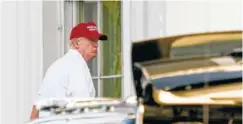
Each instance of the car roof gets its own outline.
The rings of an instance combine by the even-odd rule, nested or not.
[[[133,44],[145,42],[157,41],[168,40],[170,39],[175,40],[183,37],[194,36],[203,36],[201,35],[205,36],[210,35],[227,34],[237,34],[241,33],[242,35],[242,30],[227,30],[225,31],[219,31],[205,32],[193,33],[183,34],[177,35],[165,36],[150,38],[148,38],[140,40],[135,40],[134,39]]]

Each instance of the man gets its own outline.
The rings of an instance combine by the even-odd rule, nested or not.
[[[42,99],[55,98],[61,98],[59,99],[70,97],[86,98],[95,97],[95,90],[93,84],[91,75],[88,67],[86,62],[97,56],[98,40],[107,40],[107,36],[99,33],[96,28],[96,24],[92,22],[89,23],[81,23],[74,27],[71,32],[70,37],[70,45],[71,49],[62,57],[56,61],[51,65],[47,71],[40,88],[37,97],[37,102]],[[32,110],[30,120],[34,119],[39,117],[39,113],[36,108],[36,104],[34,104]]]

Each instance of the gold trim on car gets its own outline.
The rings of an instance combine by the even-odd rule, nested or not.
[[[174,91],[154,90],[153,95],[154,100],[159,104],[162,105],[241,105],[242,103],[242,82],[237,82],[239,83],[224,85],[222,85],[209,88],[201,88],[197,90],[187,91],[178,91],[180,92]]]
[[[230,40],[232,42],[239,40],[243,39],[242,38],[242,33],[238,33],[240,34],[217,34],[197,36],[189,36],[181,38],[173,42],[172,47],[172,48],[177,47],[184,47],[197,45],[210,43],[215,42],[224,42],[228,40]]]

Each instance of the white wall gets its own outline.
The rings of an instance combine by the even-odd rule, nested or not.
[[[165,14],[166,22],[166,31],[165,35],[183,34],[186,33],[201,32],[208,31],[210,23],[209,20],[211,20],[209,16],[209,3],[206,1],[194,1],[196,2],[188,1],[171,1],[166,3],[166,16]]]
[[[241,8],[242,8],[241,0],[202,0],[198,1],[190,0],[185,1],[134,1],[130,2],[131,6],[131,13],[130,17],[131,17],[132,40],[138,40],[146,38],[182,34],[190,33],[211,31],[230,30],[241,30],[242,14]]]
[[[1,124],[21,124],[25,121],[29,119],[29,117],[33,101],[34,100],[38,85],[42,78],[42,39],[43,41],[42,34],[43,29],[42,14],[43,14],[42,1],[37,2],[2,2],[2,18],[1,30],[2,34],[1,43],[1,117]]]
[[[192,1],[184,2],[179,2],[173,1],[167,2],[166,9],[166,35],[182,34],[187,33],[201,32],[210,31],[233,30],[241,30],[241,25],[242,19],[241,17],[242,13],[241,9],[242,7],[241,0],[219,0],[221,1],[214,0],[194,1],[190,0]]]
[[[126,20],[127,20],[131,21],[127,23],[130,23],[130,27],[128,27],[124,25],[128,24],[122,25],[124,26],[126,27],[123,27],[128,29],[126,30],[131,30],[131,38],[134,39],[144,38],[146,35],[146,30],[144,30],[144,26],[145,20],[143,18],[144,16],[143,9],[145,5],[146,4],[142,1],[124,1],[123,4],[127,4],[125,5],[130,6],[130,10],[126,13],[124,13],[125,10],[126,12],[126,9],[123,10],[123,12],[124,16],[128,16]],[[133,17],[134,16],[136,17]]]
[[[221,2],[213,1],[211,0],[209,4],[210,10],[210,16],[209,14],[210,22],[210,27],[209,25],[210,30],[220,30],[224,29],[226,30],[235,29],[242,30],[242,0],[224,0]]]

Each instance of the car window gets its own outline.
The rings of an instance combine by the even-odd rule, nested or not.
[[[213,85],[215,83],[221,83],[225,81],[227,81],[224,83],[231,83],[235,81],[241,81],[242,79],[242,70],[237,70],[239,71],[231,71],[211,72],[194,74],[184,75],[173,76],[160,78],[152,80],[152,81],[154,85],[157,89],[164,89],[169,90],[178,88],[187,86],[188,85],[196,85],[200,87],[204,86],[206,82],[207,83],[212,83],[209,85]]]
[[[193,36],[189,36],[178,39],[174,41],[171,45],[171,50],[170,57],[173,58],[185,56],[213,55],[221,55],[222,53],[231,51],[236,48],[241,48],[242,44],[242,41],[241,34],[216,34],[218,35]]]

